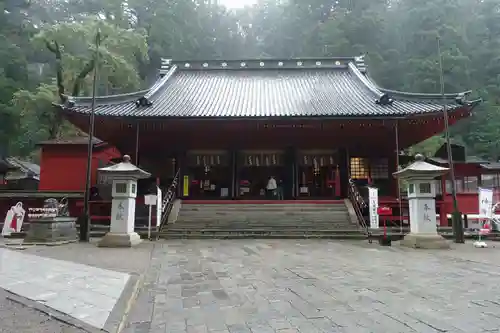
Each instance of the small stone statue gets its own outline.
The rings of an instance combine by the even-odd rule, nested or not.
[[[58,203],[57,199],[53,198],[49,198],[45,200],[44,201],[43,208],[57,208],[58,210]]]
[[[68,201],[66,197],[63,197],[59,203],[58,200],[54,198],[49,198],[44,201],[43,209],[44,208],[49,208],[56,209],[57,211],[57,217],[69,217]]]
[[[60,201],[58,207],[58,212],[57,216],[60,217],[69,217],[69,213],[68,200],[66,197],[63,197]]]

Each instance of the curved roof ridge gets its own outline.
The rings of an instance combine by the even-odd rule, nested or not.
[[[379,90],[377,85],[375,84],[361,72],[355,64],[351,62],[349,62],[348,67],[350,71],[358,80],[362,82],[369,91],[374,94],[375,97],[380,98],[385,94],[380,90]]]
[[[148,100],[161,90],[162,88],[166,83],[173,75],[176,71],[177,69],[177,65],[173,65],[163,77],[159,80],[155,82],[155,83],[143,97],[144,98]]]
[[[387,89],[378,87],[379,90],[386,93],[391,95],[393,97],[405,97],[423,99],[430,99],[434,100],[443,98],[443,94],[439,93],[422,93],[410,92],[395,90]],[[454,99],[458,97],[464,97],[472,93],[469,89],[468,91],[453,93],[445,93],[444,95],[445,99]]]
[[[434,100],[432,101],[443,99],[443,93],[420,93],[404,91],[388,89],[381,87],[367,74],[366,75],[367,79],[371,81],[375,85],[377,89],[383,93],[390,95],[390,97],[398,99],[398,97],[406,99]],[[465,101],[467,96],[472,93],[471,89],[466,91],[453,93],[445,93],[444,98],[447,100],[455,100],[459,99]],[[476,101],[470,101],[475,103]]]
[[[145,95],[150,89],[143,90],[127,93],[111,95],[101,96],[95,96],[96,104],[115,104],[128,102],[132,102]],[[68,95],[64,95],[67,97],[68,101],[77,104],[82,105],[91,104],[92,100],[92,96],[78,97]]]
[[[163,77],[155,82],[150,88],[138,91],[127,93],[111,95],[101,96],[96,96],[96,104],[101,105],[107,105],[129,103],[139,103],[139,105],[150,105],[149,99],[157,93],[165,84],[168,80],[174,73],[178,67],[174,64],[169,70]],[[68,102],[73,103],[79,105],[90,105],[92,102],[92,97],[87,96],[83,97],[77,97],[66,95]],[[146,101],[146,103],[141,104],[140,101]]]

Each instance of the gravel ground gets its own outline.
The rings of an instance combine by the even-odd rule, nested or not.
[[[110,248],[98,248],[96,245],[97,239],[93,239],[90,243],[76,243],[58,246],[32,246],[19,251],[24,253],[68,261],[121,272],[142,274],[148,269],[152,251],[154,247],[154,243],[146,241],[137,247],[133,248],[116,249]],[[66,324],[41,312],[8,299],[9,294],[0,288],[0,333],[82,333],[87,331]]]
[[[30,308],[8,299],[8,294],[0,288],[0,332],[3,333],[82,333],[86,331],[73,327],[63,323],[37,310]]]

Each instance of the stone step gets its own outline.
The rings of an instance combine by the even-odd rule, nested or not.
[[[284,220],[255,220],[251,221],[239,220],[220,220],[213,219],[205,221],[200,220],[196,221],[190,220],[182,220],[175,223],[177,225],[193,225],[214,224],[218,225],[223,224],[231,225],[232,224],[243,224],[260,225],[258,224],[267,225],[274,225],[278,226],[289,225],[306,225],[310,226],[327,225],[353,224],[349,220],[327,221],[314,221],[308,220],[304,221]]]
[[[303,216],[339,216],[348,215],[347,210],[337,211],[289,211],[285,210],[267,211],[252,210],[244,211],[240,211],[238,210],[234,211],[222,210],[224,209],[208,211],[204,210],[187,210],[181,209],[179,215],[195,216],[199,216],[224,215],[230,216],[239,215],[246,215],[250,216],[261,215],[288,216],[294,216],[298,215]]]
[[[281,231],[309,231],[313,232],[325,230],[331,231],[348,230],[358,230],[357,226],[350,225],[346,225],[335,227],[326,227],[324,226],[316,228],[306,227],[276,227],[256,226],[252,226],[239,225],[235,226],[209,226],[187,227],[183,227],[175,226],[162,229],[167,231],[178,230],[192,231],[205,230],[254,230]]]
[[[276,216],[343,216],[348,215],[348,210],[336,211],[302,211],[278,210],[274,211],[256,210],[250,210],[246,211],[240,210],[231,211],[220,209],[222,210],[208,210],[194,211],[181,209],[179,212],[179,215],[192,216],[207,216],[220,215],[229,216],[248,215],[250,216],[263,215],[267,216],[271,215]]]
[[[316,233],[321,232],[344,232],[360,231],[357,227],[353,226],[345,228],[332,229],[328,228],[322,228],[306,230],[297,230],[297,228],[283,229],[276,229],[260,227],[251,227],[253,228],[247,227],[223,227],[215,228],[211,227],[198,229],[193,231],[188,229],[173,226],[166,229],[170,231],[180,230],[184,230],[188,232],[193,232],[213,230],[218,231],[224,230],[229,231],[236,231],[240,230],[247,231],[266,231],[279,232],[283,231],[290,232],[297,232],[295,231]]]
[[[322,229],[336,229],[344,227],[349,228],[356,226],[355,224],[350,224],[346,223],[340,224],[325,224],[311,225],[307,224],[303,225],[297,224],[284,224],[280,225],[276,224],[254,223],[218,223],[190,224],[179,224],[177,223],[172,226],[177,228],[194,229],[207,227],[212,228],[256,228],[287,229],[309,229],[313,230]]]
[[[330,203],[320,204],[313,203],[285,204],[183,204],[180,211],[175,224],[167,225],[160,233],[160,237],[165,238],[294,238],[325,238],[366,237],[350,220],[347,208],[343,203],[334,204]]]
[[[331,234],[309,234],[305,233],[295,234],[271,234],[250,232],[230,233],[219,232],[221,233],[205,234],[190,234],[176,233],[160,234],[160,238],[167,239],[250,239],[290,239],[341,239],[360,240],[367,239],[366,235],[359,233],[345,234],[341,233]]]
[[[284,220],[272,219],[245,220],[217,219],[208,219],[206,220],[177,220],[176,224],[190,225],[213,224],[252,224],[275,225],[309,225],[313,226],[317,225],[344,224],[352,224],[350,220],[345,219],[339,220],[323,220],[319,221],[309,220],[283,219]]]
[[[235,205],[220,206],[212,205],[201,206],[189,205],[183,205],[181,210],[192,211],[327,211],[325,212],[334,211],[346,211],[346,205],[330,206],[305,206],[283,205],[285,206],[277,205],[269,205],[253,206],[243,205],[245,206]]]
[[[184,206],[225,206],[223,207],[230,206],[345,206],[345,201],[330,202],[318,201],[306,202],[300,201],[302,202],[294,201],[295,202],[275,200],[273,201],[261,202],[257,201],[247,202],[232,201],[230,202],[215,202],[193,203],[190,201],[183,201]]]
[[[240,218],[227,218],[223,219],[219,218],[204,218],[192,219],[182,218],[178,219],[176,223],[260,223],[267,224],[271,223],[280,224],[319,224],[323,223],[327,224],[331,223],[335,224],[342,223],[350,223],[349,218],[337,219],[316,219],[298,218],[278,219],[274,219],[271,217],[263,217],[251,219],[251,218],[242,217]]]

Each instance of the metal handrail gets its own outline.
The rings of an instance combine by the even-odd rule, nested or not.
[[[366,234],[369,234],[369,229],[363,214],[363,209],[367,208],[368,206],[362,196],[352,179],[349,179],[349,183],[348,194],[350,200],[353,206],[358,222],[358,226],[365,231]]]
[[[163,198],[162,203],[162,209],[161,222],[158,231],[161,231],[163,227],[167,224],[169,215],[172,209],[174,201],[176,197],[176,191],[179,179],[180,169],[178,169],[171,184],[167,190]]]

